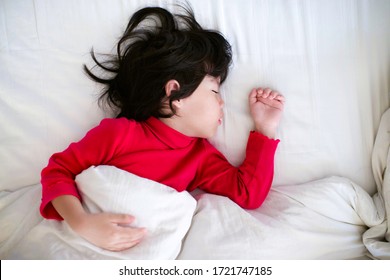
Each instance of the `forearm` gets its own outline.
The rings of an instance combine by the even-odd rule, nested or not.
[[[266,197],[272,184],[274,168],[274,157],[279,141],[280,140],[273,140],[257,132],[250,132],[246,150],[246,158],[238,168],[231,165],[223,155],[215,150],[215,148],[210,148],[210,153],[205,158],[206,160],[200,164],[200,168],[197,176],[193,183],[192,188],[200,187],[204,191],[228,197],[239,205],[244,208],[251,209],[259,207]]]
[[[268,127],[261,124],[255,124],[255,131],[271,139],[275,139],[276,137],[276,127]]]
[[[86,213],[80,201],[77,197],[70,195],[62,195],[52,200],[52,204],[55,209],[62,218],[74,229],[78,227]]]
[[[262,135],[255,132],[252,132],[248,140],[246,151],[246,156],[244,161],[239,168],[239,172],[241,179],[240,181],[242,185],[241,188],[246,190],[246,195],[244,202],[245,206],[242,207],[251,209],[259,207],[263,202],[267,196],[272,184],[274,173],[274,157],[279,141],[280,140],[273,140],[270,136],[262,134]]]

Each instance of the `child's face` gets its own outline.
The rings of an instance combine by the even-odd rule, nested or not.
[[[181,119],[185,123],[186,129],[185,134],[192,137],[209,138],[215,134],[219,125],[221,125],[223,116],[223,107],[224,103],[219,92],[220,84],[220,79],[207,75],[202,81],[198,87],[191,96],[185,98],[180,101],[182,103],[178,112],[177,112]]]

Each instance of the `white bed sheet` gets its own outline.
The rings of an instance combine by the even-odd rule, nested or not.
[[[390,0],[326,1],[249,0],[244,2],[236,0],[211,1],[205,0],[191,1],[196,17],[203,26],[220,30],[232,44],[234,60],[231,73],[221,90],[225,103],[225,119],[222,127],[211,141],[236,165],[243,159],[247,136],[252,126],[247,107],[247,95],[253,86],[269,86],[283,93],[287,99],[285,114],[277,136],[282,139],[276,155],[274,187],[264,207],[254,212],[238,212],[237,219],[250,223],[254,217],[283,224],[295,238],[301,241],[306,234],[311,235],[314,243],[329,240],[336,236],[347,253],[341,256],[334,246],[329,254],[306,247],[298,254],[279,257],[334,258],[364,254],[364,248],[358,238],[368,224],[351,224],[332,221],[336,233],[332,237],[310,222],[307,228],[300,228],[286,211],[293,209],[302,221],[311,215],[320,215],[307,206],[300,208],[301,200],[311,193],[309,188],[294,201],[288,196],[307,184],[326,178],[341,178],[353,182],[371,195],[377,192],[377,183],[372,172],[371,155],[381,115],[390,106],[390,31]],[[40,172],[52,154],[67,147],[71,141],[76,141],[108,114],[100,110],[96,103],[96,94],[101,90],[82,73],[82,63],[92,64],[88,51],[93,47],[98,52],[112,52],[132,12],[147,5],[158,5],[176,11],[175,1],[141,0],[94,1],[60,0],[0,0],[0,257],[7,256],[30,229],[40,222],[38,207],[40,200]],[[224,211],[236,211],[233,204],[210,195],[204,195],[199,201],[194,221],[194,232],[206,224],[201,218],[215,207],[221,210],[215,216],[224,218]],[[199,236],[189,234],[180,257],[234,256],[226,253],[222,246],[213,252],[196,252],[190,243],[197,244]],[[242,241],[237,237],[232,248],[238,252],[235,256],[246,258],[238,246]],[[260,251],[250,256],[278,258],[270,253]],[[341,201],[333,207],[343,209],[350,201]],[[215,228],[210,233],[209,242],[218,242],[211,233],[218,232]],[[319,193],[323,200],[334,197],[328,193]],[[331,185],[336,189],[345,190],[344,183]],[[289,237],[273,233],[286,244]],[[275,200],[282,204],[266,208]],[[350,187],[349,198],[357,194]],[[276,190],[286,189],[283,194]]]

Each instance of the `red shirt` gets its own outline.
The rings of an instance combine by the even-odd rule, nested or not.
[[[274,156],[279,140],[272,140],[256,132],[251,132],[247,144],[245,161],[238,167],[232,166],[222,154],[205,139],[189,137],[182,134],[166,125],[158,119],[152,117],[144,122],[138,122],[124,118],[114,119],[105,119],[96,127],[89,131],[83,139],[76,143],[72,143],[65,151],[53,155],[50,159],[47,167],[42,170],[42,200],[40,210],[43,217],[54,219],[62,219],[51,204],[52,199],[62,195],[73,195],[81,199],[74,180],[76,175],[93,165],[111,165],[139,176],[159,182],[180,191],[186,190],[191,191],[198,188],[210,193],[226,196],[244,208],[252,209],[260,206],[266,197],[272,184],[274,168]]]

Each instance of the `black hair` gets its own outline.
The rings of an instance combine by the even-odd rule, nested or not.
[[[156,7],[148,7],[137,11],[131,18],[123,35],[117,45],[117,53],[103,62],[99,62],[92,48],[91,55],[93,60],[103,71],[110,73],[109,77],[99,77],[93,73],[84,64],[84,69],[89,77],[105,86],[99,98],[100,105],[105,102],[112,108],[120,111],[118,116],[143,122],[151,116],[159,118],[165,118],[173,116],[175,112],[173,101],[188,97],[194,92],[206,75],[220,77],[221,83],[226,79],[232,58],[231,47],[227,40],[217,31],[203,29],[195,19],[193,12],[190,8],[183,8],[186,13],[179,15],[174,15],[162,8]],[[178,81],[180,88],[174,92],[168,97],[165,92],[165,84],[172,79]],[[163,107],[166,100],[169,105],[170,111]]]

